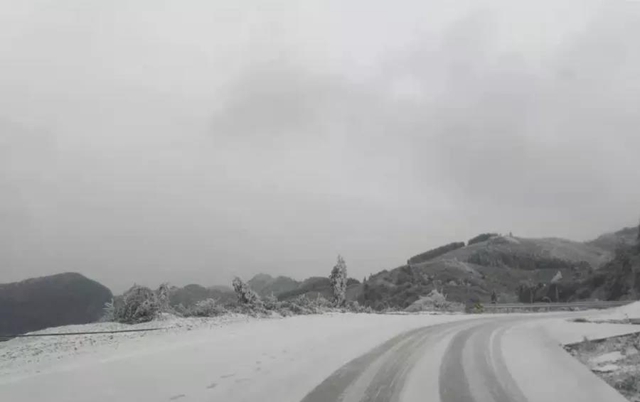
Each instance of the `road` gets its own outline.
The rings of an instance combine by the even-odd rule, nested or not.
[[[370,352],[344,365],[307,395],[301,402],[428,401],[455,402],[537,402],[560,401],[603,402],[625,402],[624,398],[569,355],[556,343],[537,333],[532,333],[527,325],[533,318],[499,317],[442,324],[410,331],[391,339]]]

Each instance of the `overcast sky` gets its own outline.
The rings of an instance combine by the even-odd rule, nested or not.
[[[155,286],[166,280],[174,284],[227,284],[235,274],[246,279],[259,272],[303,278],[328,274],[339,252],[345,257],[350,274],[357,278],[401,264],[414,254],[487,231],[512,232],[517,236],[560,236],[582,241],[638,222],[640,207],[640,1],[465,1],[307,0],[303,1],[121,0],[0,0],[0,283],[67,271],[78,271],[120,292],[135,282]]]

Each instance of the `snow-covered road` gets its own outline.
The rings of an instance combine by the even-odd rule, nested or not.
[[[414,330],[396,337],[363,356],[352,361],[335,372],[305,397],[302,402],[342,401],[347,402],[386,401],[499,402],[546,402],[554,400],[592,402],[625,402],[624,398],[561,349],[559,345],[541,331],[546,324],[539,326],[530,324],[547,319],[540,317],[493,317],[479,320],[450,323]]]
[[[558,315],[491,316],[329,314],[278,319],[230,321],[220,325],[183,326],[179,329],[119,341],[116,335],[103,345],[85,341],[65,354],[54,354],[37,339],[13,340],[0,345],[0,356],[12,356],[13,362],[0,362],[0,400],[5,401],[185,401],[257,401],[266,402],[394,400],[473,401],[517,400],[518,395],[525,395],[529,402],[557,400],[549,397],[551,391],[564,395],[566,400],[616,401],[619,395],[562,350],[558,343],[629,332],[629,326],[569,323]],[[30,343],[41,352],[28,363],[14,351],[28,352]]]

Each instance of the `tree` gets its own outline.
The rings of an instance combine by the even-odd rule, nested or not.
[[[235,277],[232,282],[233,287],[239,302],[240,303],[252,307],[262,307],[262,302],[258,295],[244,282],[239,278]]]
[[[159,309],[162,312],[166,312],[169,310],[170,300],[170,289],[168,283],[162,283],[156,291],[156,295],[158,303]]]
[[[114,310],[113,314],[116,321],[123,323],[137,323],[150,321],[154,319],[160,311],[160,306],[156,295],[151,289],[137,285],[135,285],[120,297],[114,301]]]
[[[338,256],[337,263],[333,268],[331,272],[330,278],[334,299],[334,303],[338,306],[343,306],[346,302],[347,276],[347,268],[344,259],[340,256]]]

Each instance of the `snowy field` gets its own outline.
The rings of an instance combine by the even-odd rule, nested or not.
[[[332,314],[266,319],[257,319],[241,316],[206,319],[173,319],[141,325],[149,327],[164,326],[166,330],[144,333],[89,335],[14,339],[0,344],[0,401],[41,401],[44,395],[55,396],[55,401],[102,401],[235,400],[264,400],[264,395],[269,395],[268,400],[283,402],[300,400],[310,390],[339,367],[392,337],[410,329],[469,318],[463,315],[378,315],[338,313]],[[102,323],[46,330],[52,332],[102,331],[117,328],[118,324]]]

